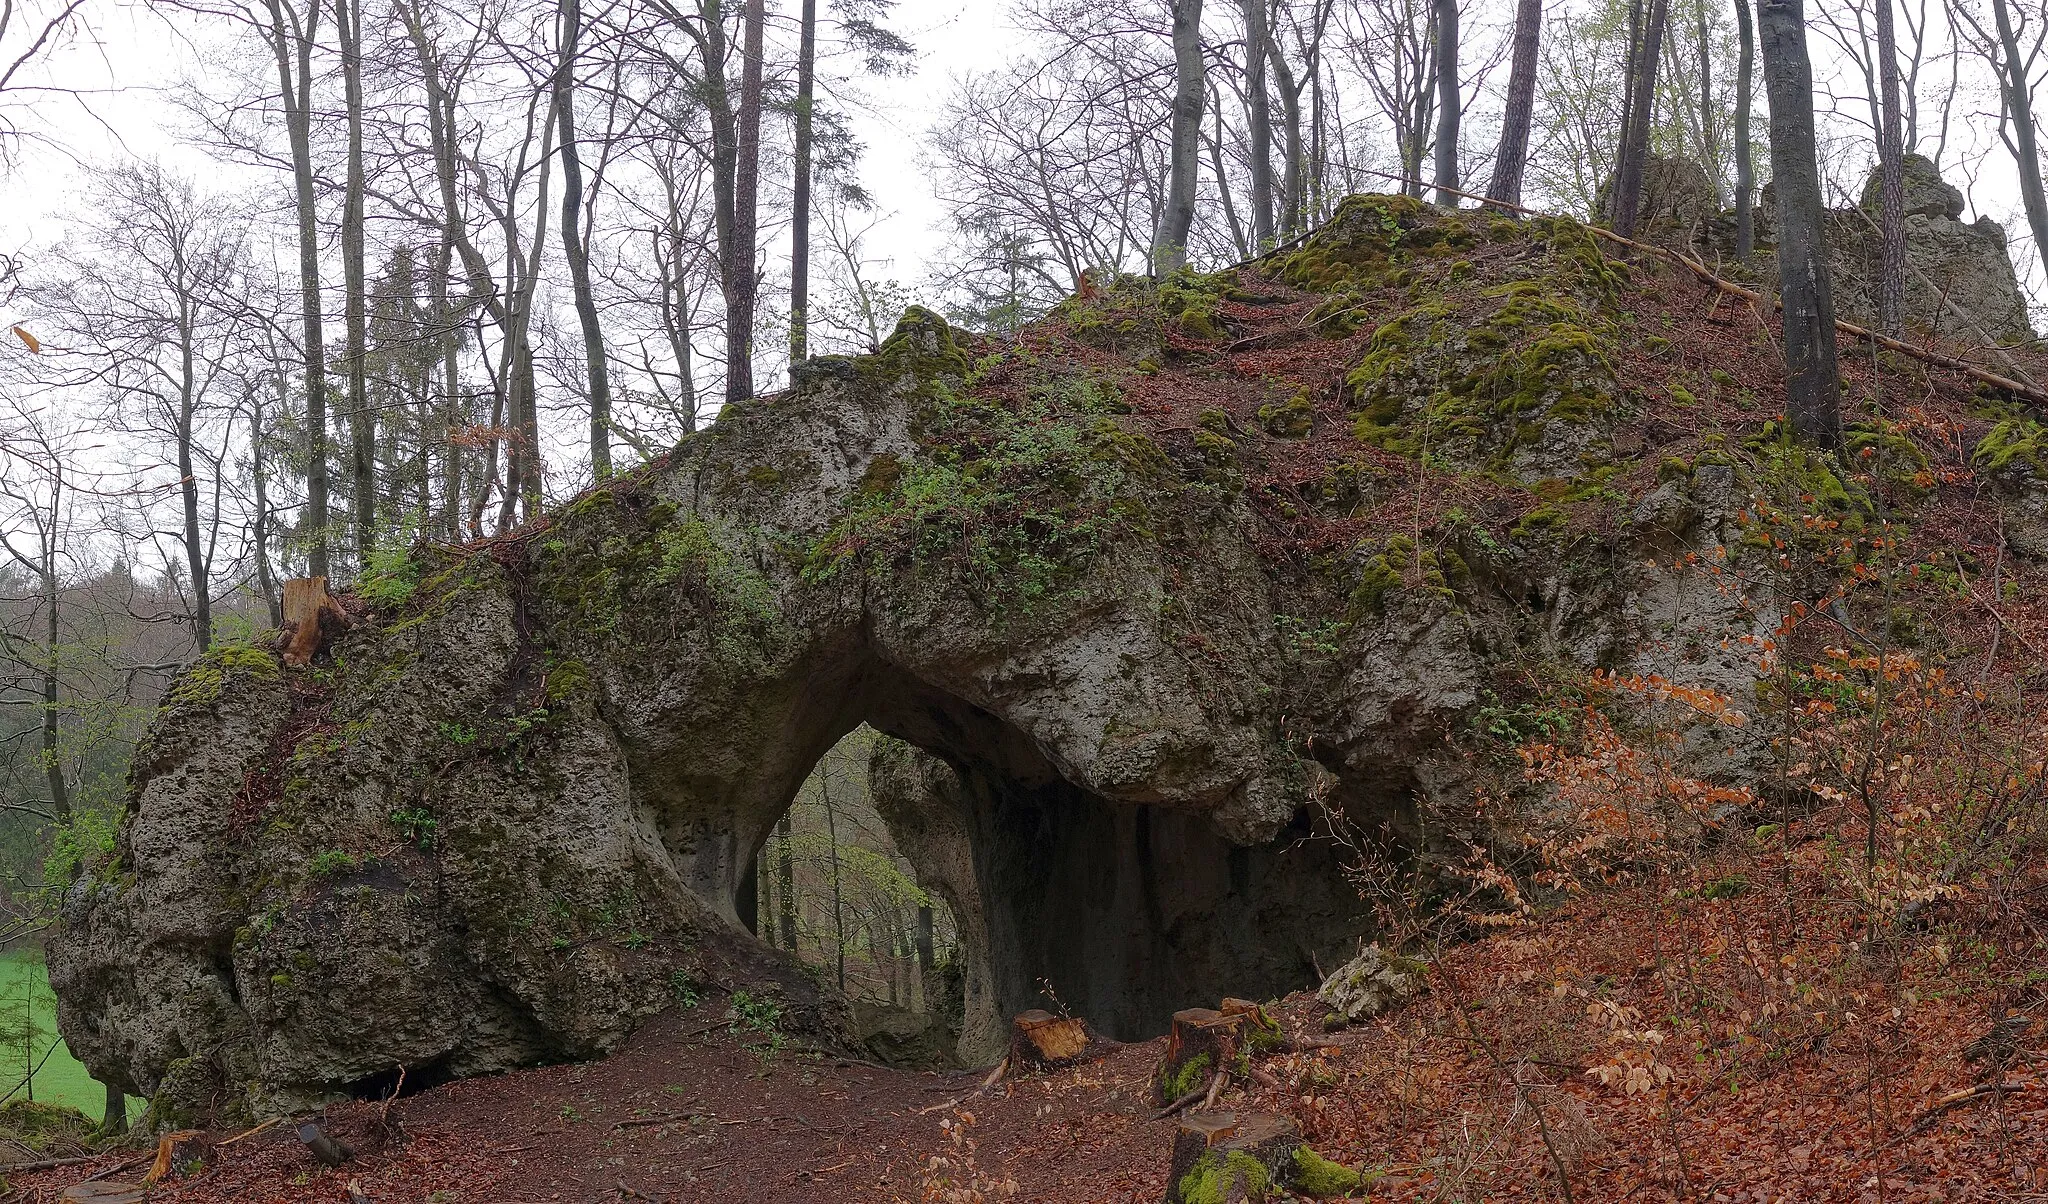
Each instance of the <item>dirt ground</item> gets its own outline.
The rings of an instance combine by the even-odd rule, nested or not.
[[[1398,1010],[1334,1038],[1344,1045],[1268,1057],[1260,1064],[1280,1088],[1231,1088],[1219,1107],[1291,1113],[1319,1151],[1374,1174],[1362,1196],[1391,1201],[1515,1199],[1881,1202],[2048,1199],[2048,1097],[2039,1084],[2040,1041],[2024,1037],[2005,1092],[1941,1107],[1982,1078],[1962,1057],[1996,999],[1931,989],[1931,979],[1895,966],[1862,985],[1858,1007],[1882,1022],[1814,1014],[1700,1058],[1669,1056],[1678,1073],[1657,1091],[1633,1092],[1596,1074],[1613,1033],[1569,1018],[1584,1011],[1578,993],[1648,1010],[1677,978],[1641,942],[1650,897],[1626,892],[1581,902],[1541,926],[1453,948],[1432,968],[1430,990]],[[1108,1204],[1161,1199],[1176,1121],[1155,1119],[1148,1078],[1164,1040],[1124,1046],[1097,1063],[976,1093],[981,1075],[905,1072],[785,1047],[766,1056],[746,1048],[717,999],[659,1016],[610,1059],[445,1084],[390,1103],[404,1140],[381,1146],[372,1136],[384,1105],[363,1101],[330,1109],[330,1128],[358,1152],[341,1170],[322,1170],[283,1124],[218,1149],[196,1175],[162,1183],[150,1199],[168,1204],[352,1203],[467,1204],[796,1201]],[[63,1187],[95,1174],[133,1180],[147,1155],[132,1151],[15,1179],[5,1204],[54,1204]],[[1671,929],[1755,927],[1770,902],[1741,900],[1667,914]],[[1275,1009],[1297,1040],[1321,1041],[1321,1006],[1299,994]],[[1717,981],[1696,965],[1687,980],[1710,991]],[[1556,1167],[1568,1168],[1573,1195],[1556,1190]]]

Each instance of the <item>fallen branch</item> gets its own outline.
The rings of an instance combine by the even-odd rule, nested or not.
[[[219,1143],[215,1148],[220,1149],[236,1144],[247,1138],[260,1133],[276,1125],[283,1118],[275,1117],[239,1133]]]
[[[1985,1083],[1948,1094],[1923,1111],[1913,1125],[1885,1143],[1885,1147],[1916,1137],[1932,1129],[1941,1117],[1952,1111],[1986,1097],[2023,1093],[2043,1086],[2039,1082],[2027,1081],[2014,1083]]]
[[[999,1082],[1007,1071],[1012,1060],[1006,1055],[989,1073],[974,1090],[948,1101],[917,1110],[917,1115],[924,1115],[936,1111],[955,1108],[970,1099],[985,1093]]]
[[[1207,1084],[1198,1087],[1170,1103],[1151,1117],[1152,1120],[1164,1119],[1172,1116],[1204,1098],[1207,1092]]]
[[[104,1155],[88,1155],[17,1163],[0,1166],[0,1171],[9,1174],[24,1174],[93,1162]]]

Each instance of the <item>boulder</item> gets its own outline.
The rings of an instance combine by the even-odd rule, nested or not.
[[[1318,999],[1346,1024],[1354,1024],[1379,1014],[1424,989],[1427,984],[1427,968],[1422,962],[1382,950],[1377,943],[1366,945],[1359,955],[1328,976],[1317,991]]]

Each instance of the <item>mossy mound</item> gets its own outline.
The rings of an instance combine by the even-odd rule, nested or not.
[[[1609,459],[1608,438],[1624,397],[1616,368],[1626,320],[1621,304],[1626,271],[1607,260],[1584,227],[1558,218],[1524,223],[1469,214],[1450,215],[1407,197],[1350,197],[1331,223],[1272,267],[1276,275],[1300,287],[1333,294],[1308,319],[1326,334],[1346,334],[1380,312],[1367,353],[1345,376],[1346,393],[1360,440],[1400,454],[1497,471],[1523,481],[1579,473]]]

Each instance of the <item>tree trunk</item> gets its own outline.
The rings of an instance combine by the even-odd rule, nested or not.
[[[358,563],[366,567],[375,543],[376,476],[375,467],[375,420],[369,404],[367,385],[366,265],[365,258],[365,182],[363,152],[363,110],[360,2],[334,0],[342,63],[347,140],[341,246],[345,283],[345,362],[348,422],[351,434],[350,487]]]
[[[1279,230],[1282,237],[1290,237],[1302,230],[1304,222],[1303,142],[1300,100],[1302,85],[1282,51],[1278,41],[1268,37],[1268,62],[1278,86],[1285,140],[1285,163],[1280,184],[1279,207]]]
[[[1488,200],[1519,206],[1533,111],[1543,12],[1543,0],[1519,0],[1513,34],[1512,58],[1501,137],[1487,194]]]
[[[1609,221],[1613,231],[1630,238],[1636,231],[1642,191],[1642,183],[1655,104],[1656,81],[1664,31],[1668,18],[1668,0],[1653,0],[1638,43],[1633,49],[1628,93],[1629,104],[1624,125],[1620,157],[1610,203]]]
[[[1739,42],[1734,123],[1736,187],[1735,203],[1737,224],[1736,253],[1739,260],[1746,263],[1751,259],[1754,249],[1754,204],[1753,149],[1751,131],[1754,49],[1755,41],[1750,9],[1751,0],[1735,0]]]
[[[1155,229],[1151,256],[1154,275],[1163,276],[1185,265],[1196,200],[1199,133],[1204,91],[1200,33],[1201,0],[1173,0],[1172,40],[1176,71],[1176,88],[1171,110],[1169,177],[1167,198]]]
[[[1461,89],[1459,77],[1459,57],[1458,0],[1435,0],[1435,24],[1437,76],[1437,130],[1435,152],[1436,204],[1454,209],[1459,201],[1454,192],[1460,188],[1458,150],[1461,109]]]
[[[829,774],[820,773],[820,794],[826,821],[830,860],[829,868],[833,915],[834,946],[834,961],[838,988],[843,995],[846,989],[844,916],[839,847],[836,837],[836,811],[830,795]]]
[[[1824,229],[1824,211],[1816,158],[1811,68],[1806,45],[1802,0],[1760,0],[1759,33],[1770,114],[1770,144],[1777,213],[1779,267],[1787,375],[1788,412],[1793,429],[1801,437],[1829,447],[1838,445],[1840,433],[1840,384],[1836,348],[1835,311],[1831,295]]]
[[[1700,0],[1696,26],[1696,52],[1699,64],[1700,78],[1699,82],[1700,132],[1704,162],[1703,167],[1714,187],[1717,209],[1720,203],[1722,182],[1718,161],[1719,145],[1714,122],[1716,111],[1712,91],[1712,64],[1709,25],[1705,0]]]
[[[794,145],[795,173],[792,200],[791,301],[790,354],[792,366],[808,357],[808,275],[812,182],[813,103],[815,64],[816,0],[803,0],[801,8],[794,121]]]
[[[61,745],[60,682],[58,677],[61,591],[56,569],[55,525],[44,535],[43,564],[41,574],[45,608],[45,642],[41,681],[42,693],[41,744],[46,782],[50,795],[51,813],[59,824],[69,824],[72,816]],[[51,510],[57,512],[57,486],[53,486]]]
[[[1246,43],[1245,55],[1254,253],[1262,253],[1274,244],[1274,182],[1271,158],[1272,131],[1266,72],[1266,60],[1271,40],[1268,25],[1268,0],[1241,0]],[[1218,179],[1222,181],[1219,162]]]
[[[1878,149],[1880,180],[1880,263],[1876,305],[1879,332],[1896,337],[1903,331],[1904,286],[1907,269],[1903,182],[1903,142],[1898,55],[1891,0],[1875,0],[1876,49],[1881,98]]]
[[[329,492],[324,334],[319,260],[320,246],[310,145],[311,53],[322,0],[309,0],[304,25],[282,0],[266,0],[293,170],[301,313],[307,452],[307,515],[302,527],[307,539],[309,574],[328,575]]]
[[[126,1134],[128,1130],[125,1093],[118,1087],[112,1084],[102,1084],[104,1089],[104,1114],[97,1134],[102,1138],[114,1137]]]
[[[573,300],[583,338],[590,418],[589,431],[591,464],[595,478],[600,481],[612,474],[612,462],[609,444],[611,422],[608,364],[590,277],[588,246],[578,224],[585,198],[581,159],[575,131],[574,73],[582,22],[580,0],[560,0],[561,42],[560,61],[553,85],[563,179],[561,224],[564,254],[570,270]]]
[[[194,343],[197,336],[189,312],[181,316],[178,333],[181,345],[181,377],[176,439],[181,502],[182,537],[193,596],[194,641],[201,655],[211,648],[212,627],[209,558],[201,530],[198,484],[194,454],[195,415],[199,385]],[[188,297],[180,305],[188,309],[194,302]]]
[[[753,335],[758,283],[755,263],[758,233],[757,216],[763,62],[764,0],[745,0],[741,84],[736,120],[732,240],[724,266],[729,280],[727,326],[727,402],[743,401],[754,395],[752,369]]]
[[[1240,260],[1249,260],[1255,253],[1256,237],[1249,237],[1243,223],[1238,215],[1228,180],[1222,148],[1224,134],[1221,100],[1212,82],[1208,87],[1208,110],[1211,121],[1210,133],[1205,137],[1212,173],[1217,182],[1219,202],[1236,251]]]
[[[269,549],[271,535],[268,487],[268,468],[264,454],[264,426],[260,387],[251,386],[250,456],[254,514],[252,522],[251,539],[258,589],[264,601],[273,627],[282,621],[275,574]],[[280,371],[273,378],[277,385],[280,405],[286,401],[286,383]]]
[[[1993,0],[1992,4],[2001,49],[2000,80],[2006,108],[2012,119],[2014,130],[2012,146],[2018,171],[2023,208],[2039,255],[2048,268],[2048,197],[2044,192],[2031,97],[2031,86],[2027,72],[2029,58],[2024,58],[2006,0]]]
[[[795,877],[793,843],[793,825],[790,813],[786,811],[777,824],[778,846],[777,876],[779,924],[782,946],[793,953],[797,951],[798,933],[798,912]]]

